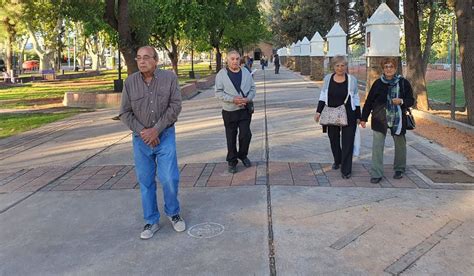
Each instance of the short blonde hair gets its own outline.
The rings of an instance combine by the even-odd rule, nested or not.
[[[337,65],[335,64],[344,63],[347,67],[348,62],[346,57],[345,56],[337,55],[338,56],[334,56],[332,60],[332,66],[334,67]]]
[[[381,64],[380,64],[383,69],[384,67],[384,65],[388,64],[392,64],[396,70],[397,68],[398,70],[398,60],[396,58],[390,57],[386,57],[388,58],[384,58],[381,62]]]

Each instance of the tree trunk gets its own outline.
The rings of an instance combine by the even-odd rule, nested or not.
[[[220,71],[222,68],[222,52],[221,54],[220,49],[219,47],[215,47],[216,51],[216,73]]]
[[[371,15],[372,17],[372,15],[378,7],[378,5],[379,5],[377,0],[365,0],[363,1],[364,9],[364,24]]]
[[[398,18],[400,15],[400,8],[399,10],[400,1],[398,0],[387,0],[386,3],[389,7],[395,14]],[[414,2],[416,2],[415,0]]]
[[[433,35],[435,23],[437,12],[435,8],[435,4],[433,0],[430,0],[430,12],[429,17],[428,28],[426,36],[426,42],[424,48],[423,55],[422,60],[423,58],[423,70],[425,77],[426,75],[427,66],[428,64],[431,51],[431,47],[433,42]]]
[[[469,124],[474,125],[474,80],[472,76],[474,71],[474,23],[472,6],[473,8],[473,0],[457,0],[455,6],[455,10],[457,21],[457,28],[459,48],[461,68],[462,68],[462,74],[466,106]]]
[[[416,107],[421,110],[428,110],[429,107],[426,86],[422,64],[420,35],[420,31],[417,11],[418,9],[417,1],[404,0],[404,14],[405,36],[407,63],[406,77],[412,85],[416,102]]]
[[[15,39],[16,32],[15,29],[15,25],[11,23],[9,18],[7,16],[3,21],[4,26],[5,26],[7,31],[6,44],[6,58],[5,63],[7,71],[8,72],[13,69],[13,43]]]
[[[119,39],[119,49],[123,55],[127,66],[127,72],[129,75],[139,70],[135,59],[137,51],[140,46],[143,46],[138,39],[139,36],[134,34],[131,29],[129,16],[128,5],[128,0],[117,0],[118,12],[118,17],[115,13],[116,7],[116,0],[106,0],[106,9],[105,18],[108,24],[114,29],[118,31]]]
[[[177,76],[178,74],[178,68],[179,56],[178,47],[177,43],[173,40],[171,42],[171,52],[168,52],[168,56],[170,59],[172,66],[173,70]]]

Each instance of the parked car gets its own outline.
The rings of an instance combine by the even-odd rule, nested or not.
[[[6,70],[6,69],[5,65],[4,60],[0,59],[0,72],[2,72]]]
[[[29,70],[31,71],[40,69],[39,68],[39,61],[37,60],[27,60],[29,61],[25,61],[22,65],[22,69],[25,70]]]

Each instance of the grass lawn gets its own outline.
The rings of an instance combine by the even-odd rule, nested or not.
[[[108,70],[103,72],[98,76],[81,78],[69,80],[60,80],[52,82],[40,82],[28,83],[22,86],[14,87],[6,87],[0,88],[0,109],[13,108],[21,109],[53,102],[61,102],[65,92],[113,92],[113,80],[118,78],[118,70]],[[192,69],[190,64],[179,65],[179,79],[181,85],[189,80],[189,71]],[[202,78],[211,74],[213,70],[209,70],[207,63],[194,64],[194,72]],[[122,71],[122,79],[127,78],[127,74],[125,70]]]
[[[438,101],[450,103],[451,99],[451,80],[440,80],[438,81],[432,81],[427,84],[428,96],[430,98]],[[456,106],[461,107],[465,105],[463,82],[461,79],[456,79]]]
[[[75,109],[71,109],[60,113],[40,113],[6,114],[2,114],[0,117],[0,138],[4,138],[10,136],[36,128],[49,123],[69,117],[77,114],[81,111]]]

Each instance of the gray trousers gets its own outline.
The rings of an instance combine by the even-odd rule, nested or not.
[[[384,149],[386,134],[377,131],[373,131],[372,161],[371,169],[370,173],[372,178],[379,178],[383,177],[383,157]],[[394,141],[395,149],[394,164],[393,168],[395,172],[396,171],[405,172],[406,164],[406,151],[407,153],[406,144],[406,140],[405,135],[392,135]]]

